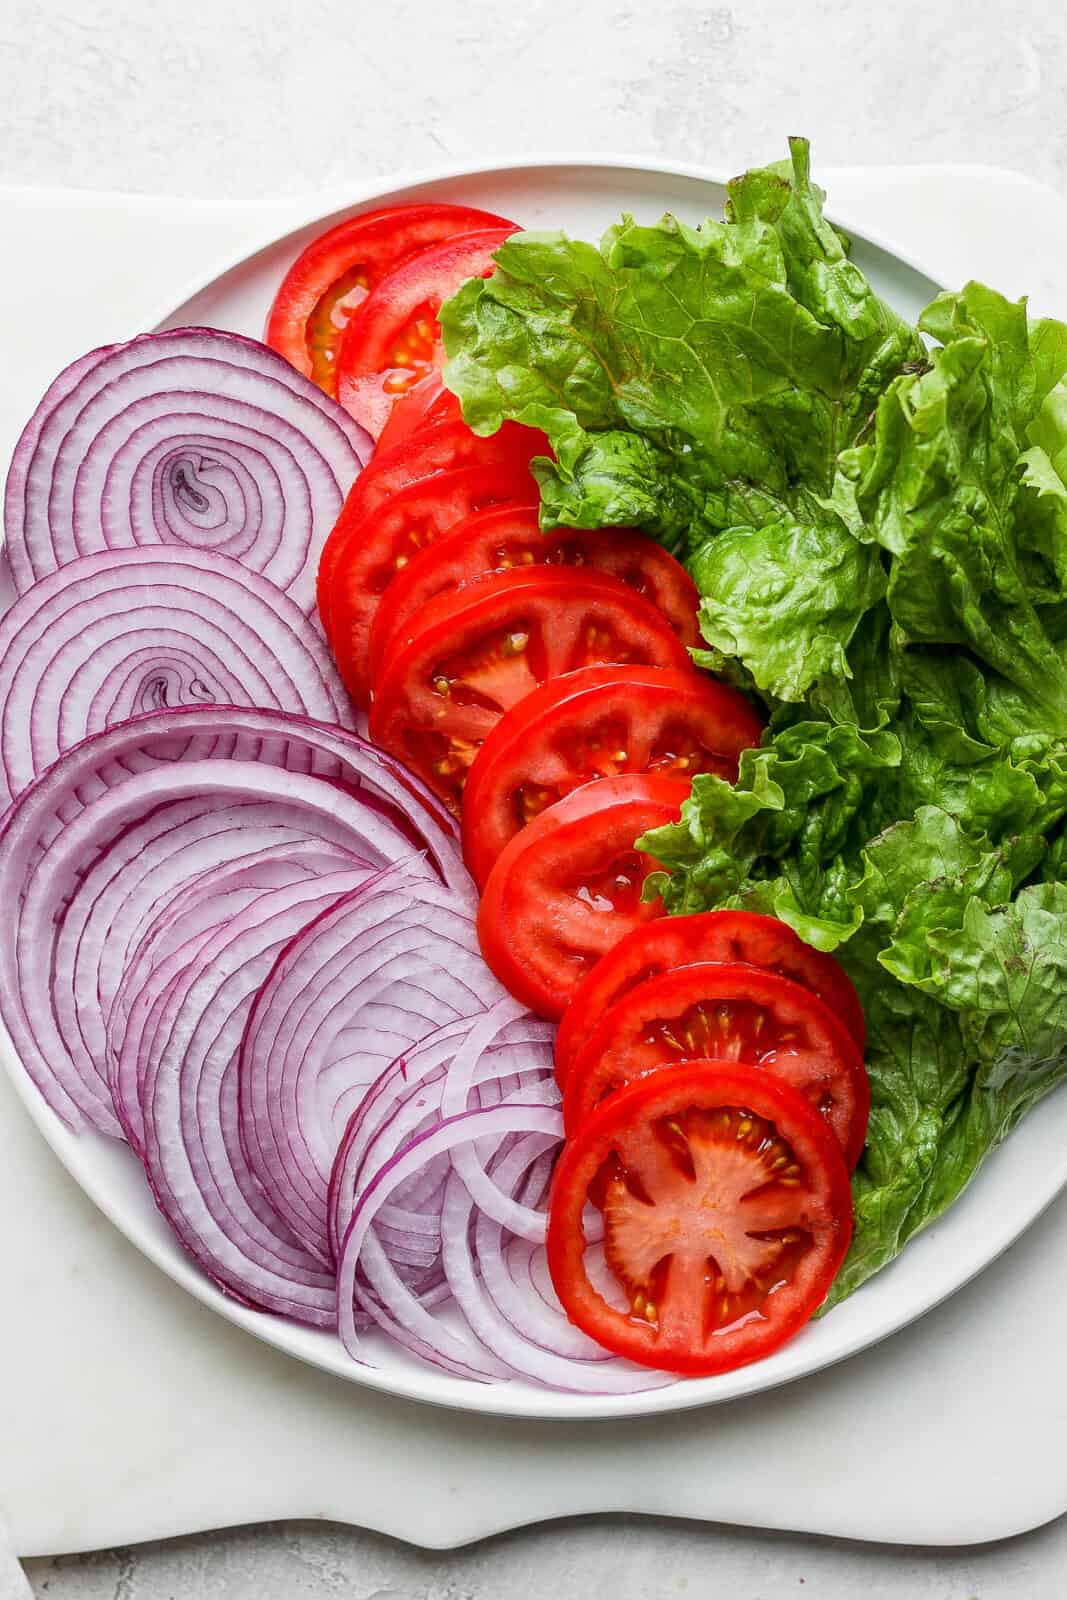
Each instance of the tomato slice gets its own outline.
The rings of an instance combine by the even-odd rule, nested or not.
[[[584,980],[560,1024],[555,1050],[557,1076],[563,1085],[573,1058],[602,1016],[629,991],[653,976],[695,963],[715,961],[738,962],[755,965],[805,986],[821,999],[848,1030],[862,1055],[866,1040],[863,1011],[853,985],[839,964],[830,956],[811,947],[778,918],[742,911],[718,911],[671,917],[654,928],[637,930],[613,949]],[[468,780],[465,805],[473,803],[483,750]]]
[[[382,454],[409,438],[420,428],[439,421],[462,421],[459,399],[444,387],[439,370],[434,369],[404,392],[393,405],[377,442],[376,452]]]
[[[847,1170],[837,1146],[821,1119],[797,1093],[765,1073],[730,1062],[704,1060],[630,1084],[604,1104],[564,1148],[553,1178],[547,1236],[548,1266],[556,1292],[570,1320],[604,1348],[642,1364],[691,1376],[718,1374],[766,1357],[792,1337],[823,1302],[851,1241],[852,1204]],[[604,1247],[591,1246],[584,1231],[590,1204],[603,1211]]]
[[[581,978],[600,957],[631,930],[662,914],[661,901],[642,902],[643,880],[658,864],[633,848],[642,828],[676,820],[691,787],[686,780],[658,775],[629,775],[595,781],[574,791],[546,811],[511,841],[495,864],[485,886],[478,917],[479,940],[486,962],[509,991],[540,1016],[559,1018]]]
[[[691,668],[589,667],[548,680],[502,716],[471,765],[462,805],[462,837],[467,865],[478,883],[484,883],[505,845],[548,806],[586,782],[623,773],[667,773],[693,778],[693,773],[715,773],[733,783],[741,750],[760,741],[761,721],[740,693]]]
[[[717,961],[696,963],[657,975],[625,993],[595,1025],[576,1054],[566,1078],[563,1115],[568,1133],[580,1127],[606,1097],[642,1074],[696,1058],[726,1059],[760,1067],[800,1092],[825,1117],[852,1168],[863,1150],[869,1110],[869,1086],[863,1061],[849,1032],[822,1000],[800,984],[752,965]]]
[[[739,693],[702,673],[660,667],[590,667],[549,680],[511,708],[489,735],[470,768],[463,799],[463,846],[466,863],[480,885],[509,840],[547,807],[583,783],[624,772],[661,772],[690,778],[697,772],[710,772],[735,781],[740,750],[759,741],[762,722]]]
[[[371,640],[371,670],[374,674],[392,636],[417,610],[439,594],[488,572],[540,565],[587,567],[616,575],[659,608],[688,647],[701,643],[697,623],[698,591],[686,571],[661,546],[646,536],[623,529],[597,530],[558,529],[542,531],[535,508],[525,508],[500,508],[474,516],[453,530],[447,541],[440,541],[412,561],[392,586],[377,614]]]
[[[428,372],[443,365],[440,328],[436,318],[441,305],[470,278],[490,276],[494,269],[494,254],[517,227],[507,224],[465,234],[420,252],[383,278],[351,319],[345,331],[337,366],[337,395],[343,405],[376,439],[381,433],[395,400]]]
[[[473,208],[441,203],[423,203],[376,209],[347,219],[310,242],[286,273],[268,315],[264,340],[328,393],[336,397],[336,362],[344,330],[355,311],[384,277],[414,253],[452,237],[493,228],[513,229],[513,225],[495,214]]]
[[[528,467],[531,459],[547,450],[547,442],[541,433],[508,422],[490,437],[479,438],[460,421],[443,421],[419,430],[388,453],[375,455],[370,465],[356,479],[321,553],[318,575],[318,605],[328,638],[332,630],[332,610],[339,569],[351,569],[339,592],[351,591],[368,576],[361,563],[369,561],[376,573],[384,557],[377,538],[368,529],[366,521],[414,484],[435,481],[439,475],[465,467],[504,468],[512,485],[511,494],[475,502],[462,513],[506,499],[522,503],[536,503],[537,487]],[[418,548],[403,538],[395,554],[400,571]],[[374,591],[374,609],[383,590]],[[456,518],[439,526],[449,528]]]
[[[370,716],[371,735],[412,769],[457,812],[466,774],[481,744],[509,708],[547,679],[588,664],[611,662],[651,664],[692,671],[686,650],[658,611],[620,580],[603,573],[536,568],[492,574],[431,601],[395,637],[383,663]]]

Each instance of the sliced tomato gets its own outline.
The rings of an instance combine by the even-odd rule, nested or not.
[[[791,928],[777,918],[744,911],[718,911],[671,917],[655,928],[637,930],[613,949],[584,980],[560,1024],[555,1049],[557,1077],[563,1085],[574,1057],[603,1015],[630,990],[654,976],[692,964],[713,961],[738,962],[754,965],[801,984],[823,1000],[848,1030],[862,1055],[866,1039],[863,1011],[853,985],[837,961],[804,942]],[[470,775],[464,805],[473,801],[483,752]]]
[[[506,711],[546,679],[588,664],[611,662],[661,665],[692,672],[687,652],[658,610],[620,580],[603,573],[536,568],[492,574],[430,602],[393,639],[376,685],[370,723],[372,736],[414,770],[457,812],[466,774],[480,746]]]
[[[464,235],[418,253],[382,279],[347,324],[337,367],[337,394],[343,406],[376,438],[380,435],[395,401],[417,381],[444,363],[437,315],[442,303],[473,277],[489,277],[494,269],[494,254],[517,227],[507,224]]]
[[[403,442],[419,429],[438,421],[462,421],[459,399],[444,387],[439,370],[434,369],[416,382],[393,404],[376,446],[376,453],[384,454],[390,449]]]
[[[657,975],[625,993],[598,1021],[576,1054],[565,1079],[564,1118],[568,1133],[580,1127],[606,1097],[644,1073],[702,1057],[733,1060],[762,1068],[800,1092],[823,1115],[842,1148],[851,1169],[863,1150],[869,1110],[869,1086],[863,1062],[852,1036],[824,1002],[800,984],[752,965],[717,961],[696,963]]]
[[[514,232],[514,226],[498,215],[473,208],[440,203],[420,203],[373,210],[348,219],[311,241],[288,270],[275,297],[266,324],[265,341],[331,395],[336,396],[336,362],[344,331],[355,311],[388,273],[416,252],[455,236],[499,227]]]
[[[411,562],[391,588],[376,617],[371,642],[371,669],[374,673],[392,636],[419,608],[438,595],[487,572],[539,565],[586,567],[616,575],[659,608],[687,647],[701,643],[697,623],[698,591],[686,572],[660,545],[645,536],[622,529],[594,530],[563,529],[541,530],[535,508],[525,508],[499,508],[476,515],[454,529],[447,542],[439,542]]]
[[[848,1174],[839,1149],[822,1120],[794,1090],[757,1070],[730,1062],[704,1060],[636,1082],[607,1101],[564,1148],[553,1176],[547,1236],[548,1267],[560,1302],[571,1321],[604,1348],[645,1365],[692,1376],[724,1372],[769,1356],[798,1331],[824,1301],[852,1237],[852,1205]],[[603,1247],[589,1245],[585,1229],[590,1204],[603,1211]]]
[[[489,735],[470,768],[463,799],[463,846],[466,863],[480,885],[508,841],[535,817],[573,789],[596,778],[627,772],[660,772],[688,777],[707,771],[734,781],[740,750],[759,741],[762,722],[739,693],[702,673],[653,667],[592,667],[549,680],[510,709]]]
[[[641,900],[644,879],[659,866],[633,846],[642,829],[676,820],[691,787],[687,781],[659,775],[631,775],[599,780],[574,791],[546,811],[511,841],[499,858],[485,885],[478,916],[479,941],[488,965],[509,991],[539,1015],[558,1019],[582,977],[605,952],[636,927],[662,914],[662,902]]]
[[[537,488],[528,466],[532,458],[547,450],[547,440],[536,431],[507,422],[493,435],[480,439],[460,421],[443,421],[421,429],[385,455],[376,453],[370,465],[356,479],[321,554],[317,581],[319,612],[328,638],[331,634],[336,577],[343,567],[351,570],[337,593],[352,592],[367,575],[363,564],[368,561],[380,577],[383,553],[374,531],[367,521],[415,483],[433,484],[444,474],[468,467],[504,470],[512,487],[510,494],[472,503],[463,513],[507,499],[519,503],[536,504]],[[401,571],[419,547],[404,539],[395,554]],[[374,610],[385,588],[374,590]],[[441,524],[441,528],[451,527],[456,518]]]

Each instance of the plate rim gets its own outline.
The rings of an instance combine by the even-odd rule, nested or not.
[[[155,331],[178,309],[262,252],[275,247],[315,226],[330,226],[373,205],[391,202],[410,190],[448,182],[583,168],[707,183],[723,187],[733,178],[711,164],[673,162],[654,157],[612,152],[594,155],[563,152],[511,157],[507,155],[487,165],[471,166],[463,161],[388,174],[344,192],[325,191],[313,199],[314,208],[280,233],[269,231],[274,224],[265,220],[265,236],[257,243],[226,254],[216,270],[187,281],[177,299],[163,301],[146,316],[146,330]],[[854,229],[836,209],[828,195],[827,217],[851,239],[874,247],[940,287],[938,272],[919,257],[900,250],[889,239],[866,228]],[[888,166],[876,169],[879,173],[906,176],[921,174],[929,167]],[[1011,177],[1040,189],[1048,187],[1014,172]],[[872,169],[841,167],[825,169],[830,173]],[[982,174],[996,169],[962,167],[958,169]]]
[[[557,1422],[636,1419],[728,1403],[809,1377],[868,1349],[935,1309],[988,1267],[1036,1220],[1067,1184],[1067,1171],[1032,1195],[1026,1216],[993,1235],[979,1259],[969,1259],[932,1297],[926,1294],[834,1350],[820,1353],[816,1361],[781,1363],[796,1370],[773,1371],[768,1381],[768,1361],[711,1378],[695,1379],[628,1395],[590,1395],[522,1387],[517,1393],[512,1383],[478,1384],[427,1368],[398,1370],[316,1358],[316,1354],[295,1347],[288,1334],[309,1332],[284,1319],[248,1308],[226,1295],[203,1274],[169,1233],[154,1232],[139,1214],[131,1214],[112,1184],[97,1182],[91,1157],[81,1158],[106,1136],[71,1130],[45,1102],[18,1055],[4,1026],[0,1023],[0,1057],[20,1099],[55,1155],[96,1207],[143,1256],[206,1307],[268,1345],[327,1374],[385,1394],[474,1415]],[[277,218],[264,218],[263,236],[228,255],[214,270],[201,274],[145,317],[143,329],[154,330],[192,300],[257,257],[308,230],[431,185],[557,171],[562,176],[599,172],[723,185],[727,180],[712,166],[631,155],[554,153],[477,165],[459,161],[402,174],[386,174],[339,197],[330,193],[316,197],[311,210],[279,232]],[[927,264],[866,228],[853,229],[831,203],[826,214],[850,235],[936,285],[939,277]],[[922,174],[922,166],[879,168],[882,174]],[[769,1362],[803,1348],[803,1333]],[[892,1264],[879,1275],[884,1283],[892,1276]],[[323,1335],[335,1352],[341,1350],[334,1337]]]

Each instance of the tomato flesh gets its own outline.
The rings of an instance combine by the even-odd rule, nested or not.
[[[759,742],[762,722],[741,695],[704,674],[653,667],[592,667],[549,680],[508,711],[487,738],[472,765],[464,793],[463,842],[465,859],[476,881],[483,884],[494,862],[509,840],[546,808],[583,783],[624,772],[659,772],[685,777],[708,771],[733,782],[741,749]]]
[[[580,1127],[607,1096],[642,1074],[701,1057],[734,1060],[762,1068],[799,1091],[825,1117],[852,1168],[862,1152],[869,1110],[869,1087],[862,1059],[847,1029],[809,989],[763,969],[741,963],[707,962],[684,966],[649,979],[624,994],[590,1031],[567,1072],[564,1096],[564,1119],[568,1133]]]
[[[492,275],[495,252],[517,228],[506,224],[453,238],[410,257],[378,283],[346,326],[337,366],[337,395],[343,406],[376,438],[381,434],[395,402],[428,374],[443,365],[440,328],[436,318],[441,304],[471,278]]]
[[[428,482],[415,482],[361,524],[361,537],[328,586],[323,585],[320,572],[320,615],[333,647],[341,676],[356,703],[365,707],[370,701],[369,640],[375,612],[392,579],[416,554],[477,508],[514,501],[525,492],[530,481],[524,468],[474,466],[443,472]]]
[[[822,1303],[849,1246],[852,1216],[850,1186],[841,1153],[821,1119],[795,1091],[753,1068],[707,1058],[670,1073],[636,1081],[606,1102],[563,1150],[553,1179],[547,1236],[548,1266],[560,1301],[571,1320],[605,1348],[646,1365],[691,1376],[718,1373],[763,1358],[785,1343]],[[594,1281],[584,1223],[591,1203],[604,1214],[603,1270]]]
[[[391,639],[419,608],[440,594],[489,572],[541,565],[588,568],[616,575],[661,610],[687,647],[700,643],[697,621],[698,591],[686,572],[662,547],[644,536],[621,529],[600,530],[540,529],[536,508],[501,508],[478,514],[453,530],[448,539],[405,568],[376,617],[371,643],[371,671],[375,670]]]
[[[687,651],[657,610],[619,580],[605,574],[544,567],[489,575],[427,604],[394,639],[383,662],[370,717],[371,735],[414,770],[444,801],[458,811],[466,775],[482,743],[506,711],[545,680],[588,664],[608,662],[654,664],[691,672]]]
[[[357,605],[368,562],[380,570],[392,565],[394,578],[421,546],[402,540],[403,548],[390,553],[385,531],[401,522],[416,500],[425,512],[435,491],[441,493],[443,514],[423,516],[424,523],[435,528],[435,537],[473,510],[501,503],[533,504],[538,490],[528,467],[532,458],[548,447],[543,435],[507,422],[491,438],[479,439],[460,421],[443,421],[422,429],[387,453],[377,454],[355,481],[321,553],[317,583],[318,608],[327,637],[332,636],[334,603],[338,596]],[[506,479],[508,494],[495,493],[455,503],[447,495],[455,481],[447,476],[466,467],[497,471],[497,484]],[[368,647],[370,625],[384,586],[377,588],[366,626]],[[421,484],[425,493],[402,499],[404,491]],[[363,660],[360,671],[366,678],[370,664]],[[380,512],[385,521],[371,522]]]
[[[331,395],[337,396],[336,366],[343,335],[350,320],[380,281],[392,270],[415,253],[453,237],[494,228],[511,228],[503,217],[473,208],[440,203],[407,205],[377,209],[346,220],[312,241],[288,270],[271,306],[264,340]]]
[[[416,432],[439,421],[455,422],[463,420],[458,398],[443,387],[440,373],[435,369],[410,386],[392,407],[376,446],[376,454],[384,455],[391,449],[407,440]]]
[[[642,900],[643,881],[658,864],[632,846],[646,817],[650,826],[676,820],[691,786],[682,780],[655,775],[632,775],[593,782],[569,794],[513,839],[499,857],[485,885],[478,916],[479,941],[487,963],[508,990],[539,1015],[558,1019],[581,978],[606,951],[634,928],[662,913],[662,902]]]
[[[741,962],[759,967],[803,985],[823,1000],[851,1034],[861,1055],[865,1046],[865,1024],[856,990],[834,958],[809,946],[778,918],[742,911],[717,911],[670,918],[654,930],[639,930],[617,946],[591,973],[575,996],[560,1025],[555,1048],[557,1077],[563,1085],[573,1058],[601,1017],[627,992],[653,976],[685,966],[708,961]],[[477,768],[472,774],[467,796],[473,796]]]

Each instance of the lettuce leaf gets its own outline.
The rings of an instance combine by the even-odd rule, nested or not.
[[[462,399],[464,417],[476,432],[489,433],[507,418],[545,430],[556,458],[536,463],[544,526],[638,525],[693,561],[705,599],[701,626],[711,647],[738,660],[758,687],[779,698],[798,702],[820,677],[846,674],[846,647],[886,584],[880,553],[856,540],[829,500],[840,451],[855,441],[889,383],[923,356],[919,335],[876,296],[822,212],[823,193],[810,180],[807,142],[795,140],[790,167],[751,172],[729,184],[726,219],[692,228],[669,216],[651,227],[626,218],[595,247],[559,234],[517,234],[497,252],[494,276],[469,282],[441,310],[447,383]]]
[[[872,1109],[867,1145],[854,1181],[855,1239],[828,1304],[852,1292],[955,1199],[992,1149],[1067,1073],[1067,325],[1028,321],[1026,308],[977,283],[937,296],[913,329],[878,299],[825,215],[802,139],[788,161],[731,182],[724,219],[691,228],[669,217],[650,227],[625,217],[596,247],[553,234],[516,235],[501,249],[494,277],[468,284],[441,310],[450,384],[476,432],[491,432],[508,418],[545,429],[555,458],[536,463],[543,525],[642,526],[687,561],[701,594],[699,663],[762,699],[770,720],[761,747],[743,754],[737,784],[697,776],[679,821],[638,841],[662,866],[645,888],[675,913],[738,906],[774,914],[845,965],[867,1012]]]

